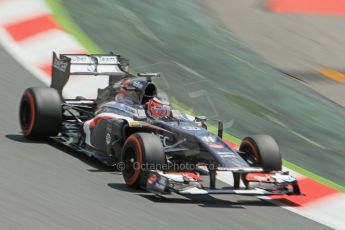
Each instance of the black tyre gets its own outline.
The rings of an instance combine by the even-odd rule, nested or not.
[[[251,166],[255,166],[262,167],[266,172],[273,171],[280,171],[282,168],[282,157],[277,143],[271,136],[267,135],[254,135],[254,136],[243,138],[239,151],[244,153],[244,157]]]
[[[43,139],[47,137],[57,135],[60,130],[61,125],[62,121],[62,110],[61,103],[62,105],[61,97],[55,89],[46,87],[39,87],[35,88],[29,88],[25,90],[20,103],[19,120],[23,135],[28,138],[33,139]]]
[[[142,187],[142,188],[146,187],[146,182],[150,173],[142,166],[144,165],[157,166],[165,164],[166,160],[165,155],[163,150],[163,146],[159,138],[153,134],[145,133],[136,133],[128,137],[126,141],[122,150],[121,157],[121,162],[124,167],[122,170],[122,174],[126,184],[131,187],[136,187],[134,188]]]

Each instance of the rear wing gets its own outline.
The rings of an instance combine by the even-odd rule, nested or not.
[[[54,88],[62,95],[62,91],[64,87],[68,81],[71,75],[90,75],[92,76],[105,75],[109,76],[109,85],[113,84],[116,81],[120,80],[128,75],[128,69],[129,61],[123,58],[119,55],[116,55],[112,53],[108,54],[62,54],[58,57],[54,51],[53,55],[52,76],[51,87]]]

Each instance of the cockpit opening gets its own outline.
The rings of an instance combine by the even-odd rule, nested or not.
[[[149,100],[153,98],[157,95],[157,91],[156,86],[152,83],[150,83],[146,86],[144,95],[142,99],[142,104],[146,104]]]

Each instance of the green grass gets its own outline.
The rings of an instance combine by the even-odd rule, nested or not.
[[[58,0],[45,0],[53,12],[54,16],[57,20],[60,25],[65,28],[65,30],[75,37],[85,48],[88,52],[93,53],[103,53],[103,51],[90,39],[87,36],[73,21],[73,19],[69,16],[67,12]],[[345,192],[345,187],[331,181],[327,179],[317,175],[290,162],[283,160],[283,165],[288,168],[298,173],[316,181],[327,186],[337,190],[341,192]],[[188,107],[173,99],[172,102],[174,107],[182,112],[186,112],[192,115],[196,115],[194,112],[189,110]],[[223,135],[225,139],[229,140],[235,144],[239,145],[241,141],[240,139],[228,133],[224,133]],[[213,124],[207,123],[209,130],[213,133],[217,133],[217,129]]]

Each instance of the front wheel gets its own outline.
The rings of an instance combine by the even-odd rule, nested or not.
[[[243,158],[252,166],[262,167],[265,172],[276,171],[281,171],[282,167],[282,157],[277,143],[271,136],[267,135],[252,135],[254,136],[244,138],[240,146],[239,150],[244,154]]]
[[[122,150],[121,157],[121,162],[124,167],[122,170],[122,174],[126,184],[131,187],[146,187],[146,182],[149,176],[149,168],[145,168],[147,167],[154,168],[160,165],[162,166],[166,161],[166,159],[164,151],[163,146],[159,138],[153,134],[145,133],[136,133],[128,137],[126,141]]]

